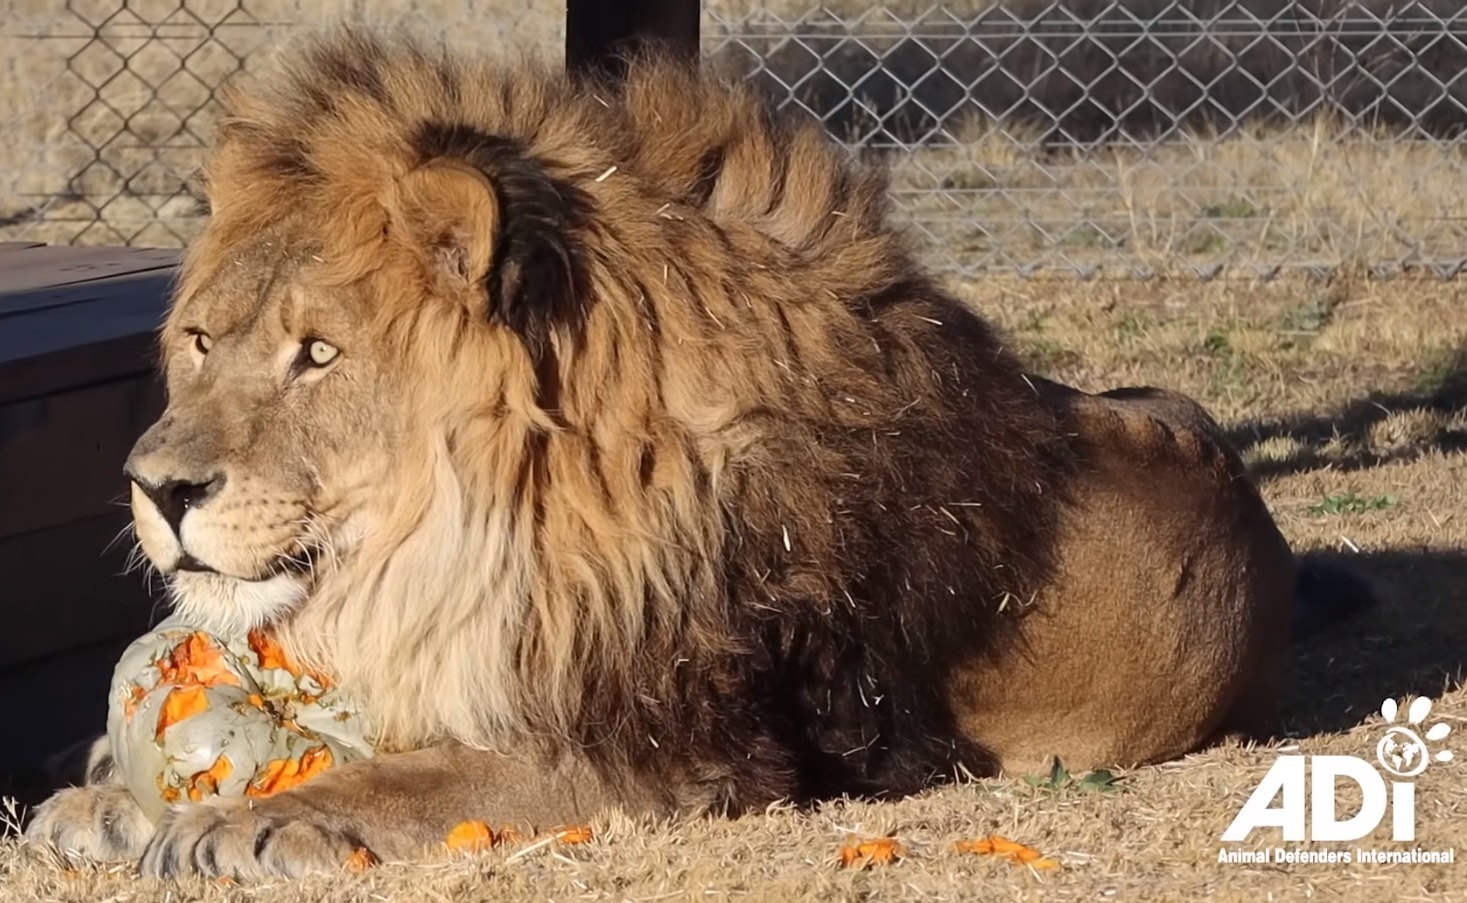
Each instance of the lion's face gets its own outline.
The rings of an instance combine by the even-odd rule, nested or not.
[[[373,604],[405,604],[446,568],[477,567],[498,587],[516,586],[524,555],[512,562],[498,518],[513,501],[528,431],[551,427],[539,397],[536,359],[556,336],[574,329],[582,314],[575,285],[581,268],[566,238],[587,202],[577,188],[557,181],[512,142],[447,128],[428,128],[415,162],[394,173],[365,150],[352,175],[299,186],[280,176],[278,153],[264,153],[247,131],[221,142],[211,163],[210,218],[192,246],[161,339],[169,402],[163,416],[138,440],[128,461],[136,535],[146,557],[168,580],[177,608],[195,623],[226,632],[283,621],[310,600],[368,596]],[[303,163],[286,167],[287,175],[317,170]]]
[[[169,403],[164,415],[138,440],[126,464],[136,533],[144,554],[169,581],[178,604],[202,622],[226,629],[255,626],[278,618],[307,596],[315,571],[351,550],[354,535],[366,528],[393,470],[402,408],[363,324],[369,319],[361,289],[313,283],[310,255],[281,253],[281,242],[262,239],[179,294],[162,339]]]

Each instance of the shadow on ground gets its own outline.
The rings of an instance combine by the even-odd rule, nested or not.
[[[1460,348],[1423,368],[1417,379],[1419,390],[1400,392],[1371,392],[1330,413],[1301,412],[1274,419],[1245,422],[1227,430],[1229,438],[1239,449],[1277,440],[1287,440],[1287,454],[1250,461],[1250,472],[1260,481],[1328,466],[1335,471],[1351,471],[1417,457],[1432,451],[1467,451],[1467,424],[1449,425],[1448,418],[1467,410],[1467,348]],[[1397,436],[1389,429],[1382,435],[1378,428],[1394,414],[1415,410],[1426,411],[1436,416],[1426,423],[1403,423]]]
[[[1359,554],[1310,553],[1307,558],[1344,567],[1366,578],[1377,591],[1377,606],[1295,646],[1294,672],[1286,693],[1280,732],[1293,737],[1349,729],[1376,711],[1385,698],[1419,694],[1435,698],[1462,685],[1467,667],[1467,551],[1391,549]],[[1246,422],[1228,430],[1231,441],[1241,449],[1275,440],[1280,454],[1253,457],[1248,469],[1258,481],[1323,469],[1350,472],[1434,453],[1467,451],[1467,358],[1467,346],[1423,364],[1415,391],[1371,392],[1327,413],[1299,412],[1275,419]]]
[[[1463,685],[1467,664],[1467,553],[1452,551],[1384,551],[1354,555],[1310,554],[1305,558],[1346,566],[1373,583],[1379,598],[1377,607],[1296,645],[1294,667],[1284,704],[1281,731],[1290,737],[1348,730],[1379,709],[1384,698],[1422,695],[1434,698]]]

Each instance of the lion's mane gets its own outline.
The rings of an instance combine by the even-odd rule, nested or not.
[[[1057,424],[994,331],[925,275],[888,219],[886,178],[803,120],[777,115],[750,88],[645,55],[620,85],[573,77],[545,65],[497,64],[347,30],[313,42],[277,75],[233,91],[203,175],[212,216],[185,263],[184,285],[209,277],[247,237],[292,221],[343,283],[370,279],[391,287],[373,324],[379,353],[405,372],[425,424],[402,471],[395,517],[333,562],[282,635],[298,654],[333,673],[365,706],[385,745],[398,749],[449,737],[491,748],[519,736],[584,750],[607,774],[664,774],[708,805],[739,808],[779,798],[914,789],[961,761],[976,772],[986,761],[955,732],[943,690],[948,672],[1013,640],[1012,623],[1047,575],[1068,460]],[[410,247],[392,230],[393,185],[435,158],[469,166],[492,183],[500,210],[481,320],[433,297],[432,247]]]

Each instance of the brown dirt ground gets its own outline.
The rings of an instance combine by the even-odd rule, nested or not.
[[[1380,609],[1300,646],[1281,738],[1267,746],[1215,748],[1172,763],[1125,772],[1117,792],[1036,789],[1018,778],[963,784],[892,804],[833,804],[813,814],[774,811],[737,820],[655,827],[602,818],[595,843],[573,847],[543,846],[516,858],[520,845],[418,867],[387,865],[359,875],[246,888],[139,883],[124,866],[63,865],[11,841],[0,843],[0,901],[256,900],[301,903],[306,901],[551,899],[556,900],[1111,900],[1467,900],[1467,864],[1219,864],[1220,835],[1280,750],[1369,756],[1380,733],[1381,699],[1419,693],[1438,699],[1431,717],[1454,727],[1442,746],[1459,751],[1456,762],[1432,765],[1417,783],[1417,847],[1467,853],[1466,692],[1461,675],[1467,652],[1467,518],[1467,414],[1467,326],[1461,286],[1449,282],[1290,281],[1267,283],[996,281],[970,287],[972,299],[1009,329],[1039,370],[1090,389],[1124,383],[1153,383],[1189,391],[1208,403],[1245,449],[1283,528],[1300,551],[1345,559],[1378,584]],[[1062,864],[1045,872],[951,850],[954,841],[993,832],[1030,844]],[[893,865],[857,872],[836,866],[839,847],[849,835],[896,835],[912,856]],[[1396,849],[1384,827],[1360,845]],[[1243,849],[1277,845],[1277,834],[1268,830]],[[1288,844],[1316,849],[1350,849],[1352,844]]]

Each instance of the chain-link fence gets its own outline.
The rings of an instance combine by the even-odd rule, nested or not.
[[[821,118],[837,136],[889,159],[897,205],[940,267],[965,275],[991,270],[1272,275],[1288,268],[1327,272],[1345,265],[1387,274],[1410,268],[1451,277],[1467,262],[1467,164],[1461,141],[1467,108],[1467,8],[1446,0],[959,0],[946,3],[850,1],[819,7],[782,0],[710,0],[704,4],[704,55]],[[186,184],[217,110],[212,94],[225,78],[254,65],[292,27],[359,12],[487,52],[560,51],[564,4],[545,0],[382,0],[369,4],[304,0],[3,0],[12,6],[0,28],[7,89],[0,92],[0,121],[7,125],[0,158],[0,239],[171,245],[187,239],[197,222]]]

